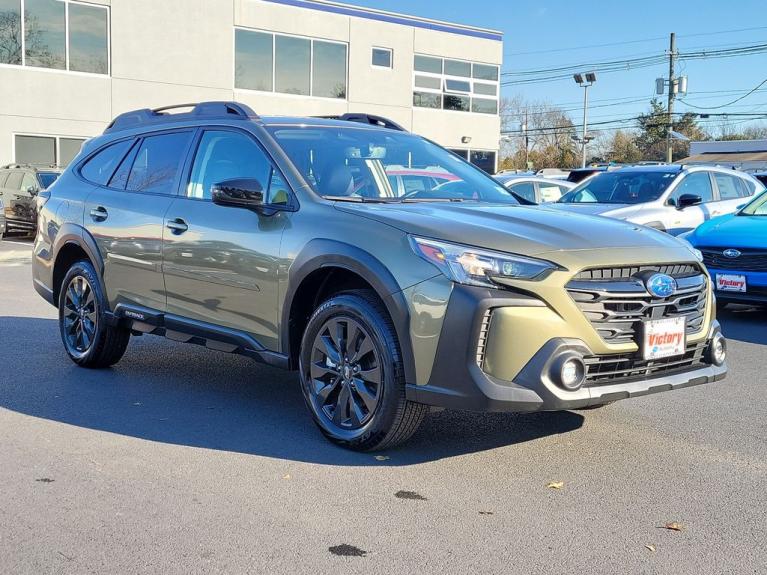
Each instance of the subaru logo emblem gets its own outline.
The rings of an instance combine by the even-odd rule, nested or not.
[[[665,274],[654,274],[646,280],[646,287],[648,292],[655,297],[662,298],[666,298],[674,294],[677,289],[677,283],[674,278]]]
[[[737,258],[741,256],[741,252],[739,250],[735,249],[728,249],[723,251],[723,255],[728,258],[732,259]]]

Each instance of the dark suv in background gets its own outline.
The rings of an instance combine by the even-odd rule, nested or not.
[[[34,234],[36,229],[37,212],[35,198],[39,192],[48,188],[58,177],[61,171],[56,168],[43,168],[22,164],[9,164],[0,168],[0,203],[3,207],[3,213],[5,217],[5,229],[0,228],[0,237],[6,233],[17,232],[25,234]]]
[[[84,367],[106,367],[120,360],[131,336],[152,333],[222,351],[244,354],[271,365],[298,370],[305,401],[317,425],[331,441],[364,451],[394,446],[412,435],[431,406],[481,411],[535,411],[600,407],[619,399],[717,381],[725,377],[725,341],[716,322],[710,280],[688,243],[651,229],[608,219],[522,206],[499,183],[465,160],[385,119],[362,114],[330,118],[259,117],[244,104],[211,101],[177,114],[166,109],[133,111],[118,117],[102,136],[89,141],[52,189],[39,195],[40,213],[33,260],[34,286],[41,295],[58,307],[61,338],[71,360]]]

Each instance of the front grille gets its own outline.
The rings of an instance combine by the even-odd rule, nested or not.
[[[586,365],[586,385],[604,385],[644,379],[662,374],[688,371],[706,366],[704,355],[706,348],[706,341],[697,344],[688,346],[685,355],[648,361],[643,359],[641,355],[637,353],[603,356],[594,356],[583,358]]]
[[[708,267],[724,270],[747,271],[758,271],[762,272],[767,271],[767,250],[741,250],[741,255],[736,258],[727,258],[723,253],[727,248],[708,248],[700,250],[703,252],[704,264]]]
[[[707,277],[697,266],[687,264],[657,266],[629,267],[588,270],[579,274],[565,286],[571,297],[604,341],[610,343],[640,343],[642,322],[650,320],[685,316],[687,323],[687,334],[694,334],[702,329],[705,316]],[[678,290],[669,298],[657,298],[648,293],[644,282],[634,274],[668,273],[677,280]]]

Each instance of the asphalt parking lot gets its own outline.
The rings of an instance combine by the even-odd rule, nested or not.
[[[0,243],[0,569],[5,573],[428,573],[764,573],[767,569],[767,421],[765,408],[767,361],[767,312],[740,307],[720,317],[730,342],[730,376],[725,382],[622,402],[597,411],[512,415],[447,412],[432,414],[412,441],[399,449],[376,455],[351,453],[330,445],[315,429],[303,405],[295,376],[244,359],[150,337],[134,338],[126,356],[113,370],[79,370],[67,359],[59,340],[55,310],[37,296],[31,285],[30,242],[15,240]],[[677,522],[681,532],[662,527]]]

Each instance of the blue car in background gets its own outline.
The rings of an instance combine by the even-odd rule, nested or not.
[[[713,219],[701,225],[694,231],[683,237],[702,253],[703,260],[711,276],[718,304],[723,305],[728,303],[767,304],[767,191],[757,197],[736,213]]]

